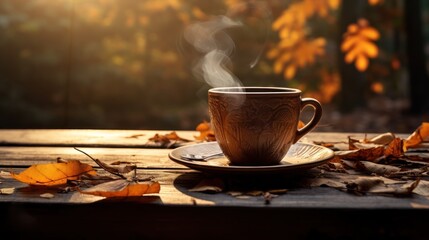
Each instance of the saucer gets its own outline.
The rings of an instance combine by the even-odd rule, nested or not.
[[[239,166],[231,165],[228,159],[224,156],[211,158],[203,161],[199,160],[188,160],[181,157],[184,154],[191,154],[206,155],[214,153],[221,152],[221,150],[217,142],[207,142],[209,143],[204,143],[180,147],[173,150],[169,153],[169,158],[175,162],[193,169],[212,174],[260,174],[297,173],[315,167],[324,163],[333,157],[334,153],[332,150],[325,147],[306,143],[297,143],[291,146],[287,154],[279,164],[266,166]]]

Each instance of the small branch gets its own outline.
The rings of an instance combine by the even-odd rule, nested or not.
[[[104,163],[97,159],[95,159],[91,156],[82,150],[78,149],[79,148],[74,147],[74,149],[82,153],[88,157],[92,160],[100,167],[106,171],[123,179],[126,179],[126,177],[125,177],[121,174],[113,171],[108,167]]]

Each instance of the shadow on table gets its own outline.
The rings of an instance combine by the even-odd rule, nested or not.
[[[292,175],[277,174],[253,175],[213,175],[196,172],[192,172],[190,173],[185,173],[178,176],[173,183],[178,190],[185,194],[195,198],[211,201],[219,201],[218,203],[224,202],[233,196],[241,193],[250,197],[253,196],[258,196],[266,192],[270,192],[282,194],[286,192],[290,189],[305,188],[309,188],[309,179],[314,178],[316,173],[312,172],[308,172]],[[218,194],[220,197],[214,197],[214,193],[218,193],[221,192],[227,194]]]

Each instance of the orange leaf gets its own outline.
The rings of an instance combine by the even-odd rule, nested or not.
[[[355,60],[355,66],[359,71],[363,72],[368,68],[369,62],[369,58],[375,58],[378,56],[379,52],[378,46],[371,41],[377,41],[380,37],[380,34],[376,28],[370,27],[368,21],[365,19],[361,19],[355,24],[350,24],[347,31],[344,35],[343,41],[341,45],[341,49],[345,54],[345,60],[347,63],[351,63]]]
[[[403,146],[403,140],[399,138],[395,138],[394,140],[390,142],[390,143],[387,147],[384,152],[384,155],[387,157],[391,156],[392,157],[400,157],[404,155]]]
[[[179,141],[184,142],[189,142],[190,140],[179,137],[177,133],[174,131],[172,132],[167,134],[161,135],[157,133],[153,137],[149,138],[149,141],[152,141],[156,143],[160,143],[167,146],[167,145],[171,144],[171,141],[175,141],[175,142]]]
[[[203,122],[199,124],[196,128],[196,130],[200,132],[200,135],[198,136],[194,136],[196,140],[207,141],[216,141],[215,135],[213,130],[212,130],[210,122],[204,121]]]
[[[48,186],[53,186],[66,184],[68,180],[74,180],[78,179],[81,174],[87,174],[96,175],[96,173],[90,165],[82,163],[77,160],[71,160],[71,161],[62,163],[58,163],[40,164],[33,165],[22,172],[18,174],[12,173],[10,174],[17,180],[31,185]]]
[[[87,189],[81,192],[81,193],[98,196],[107,197],[107,198],[114,197],[134,197],[141,196],[145,194],[158,193],[160,192],[160,184],[157,182],[150,182],[152,181],[144,182],[136,182],[130,181],[123,179],[119,179],[121,180],[117,180],[104,183],[95,186]]]
[[[365,56],[361,55],[359,56],[358,56],[356,60],[355,65],[358,70],[362,72],[366,70],[368,66],[369,62],[367,58]]]
[[[424,141],[425,139],[429,137],[429,122],[423,122],[404,142],[404,148],[405,150],[409,148],[414,147],[418,145]]]

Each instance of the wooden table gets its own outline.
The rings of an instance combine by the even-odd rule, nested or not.
[[[72,147],[78,147],[94,157],[108,163],[119,160],[137,163],[139,175],[152,177],[161,184],[160,194],[135,198],[107,199],[82,194],[78,192],[58,193],[48,189],[35,189],[9,178],[0,178],[0,188],[15,187],[16,191],[11,195],[0,195],[0,232],[1,240],[5,236],[40,238],[80,238],[103,237],[120,239],[127,238],[137,238],[220,239],[246,236],[252,238],[266,239],[273,235],[286,239],[323,239],[327,238],[354,239],[395,238],[426,239],[427,216],[429,212],[429,200],[419,195],[401,198],[389,196],[375,195],[359,196],[325,187],[304,188],[294,187],[295,178],[278,177],[268,180],[264,177],[249,179],[250,183],[273,184],[272,188],[286,188],[288,192],[273,199],[268,204],[261,196],[242,198],[237,198],[224,193],[189,192],[206,175],[173,162],[167,157],[171,149],[160,148],[147,140],[156,133],[164,134],[171,131],[115,130],[0,130],[0,170],[19,172],[33,164],[53,162],[60,158],[64,160],[73,159],[96,166],[90,159]],[[321,141],[346,141],[348,135],[363,138],[362,133],[310,133],[302,141],[306,142]],[[181,137],[192,139],[198,132],[188,131],[177,131]],[[51,192],[55,197],[50,199],[42,198],[40,193]],[[239,179],[240,184],[247,180]]]

